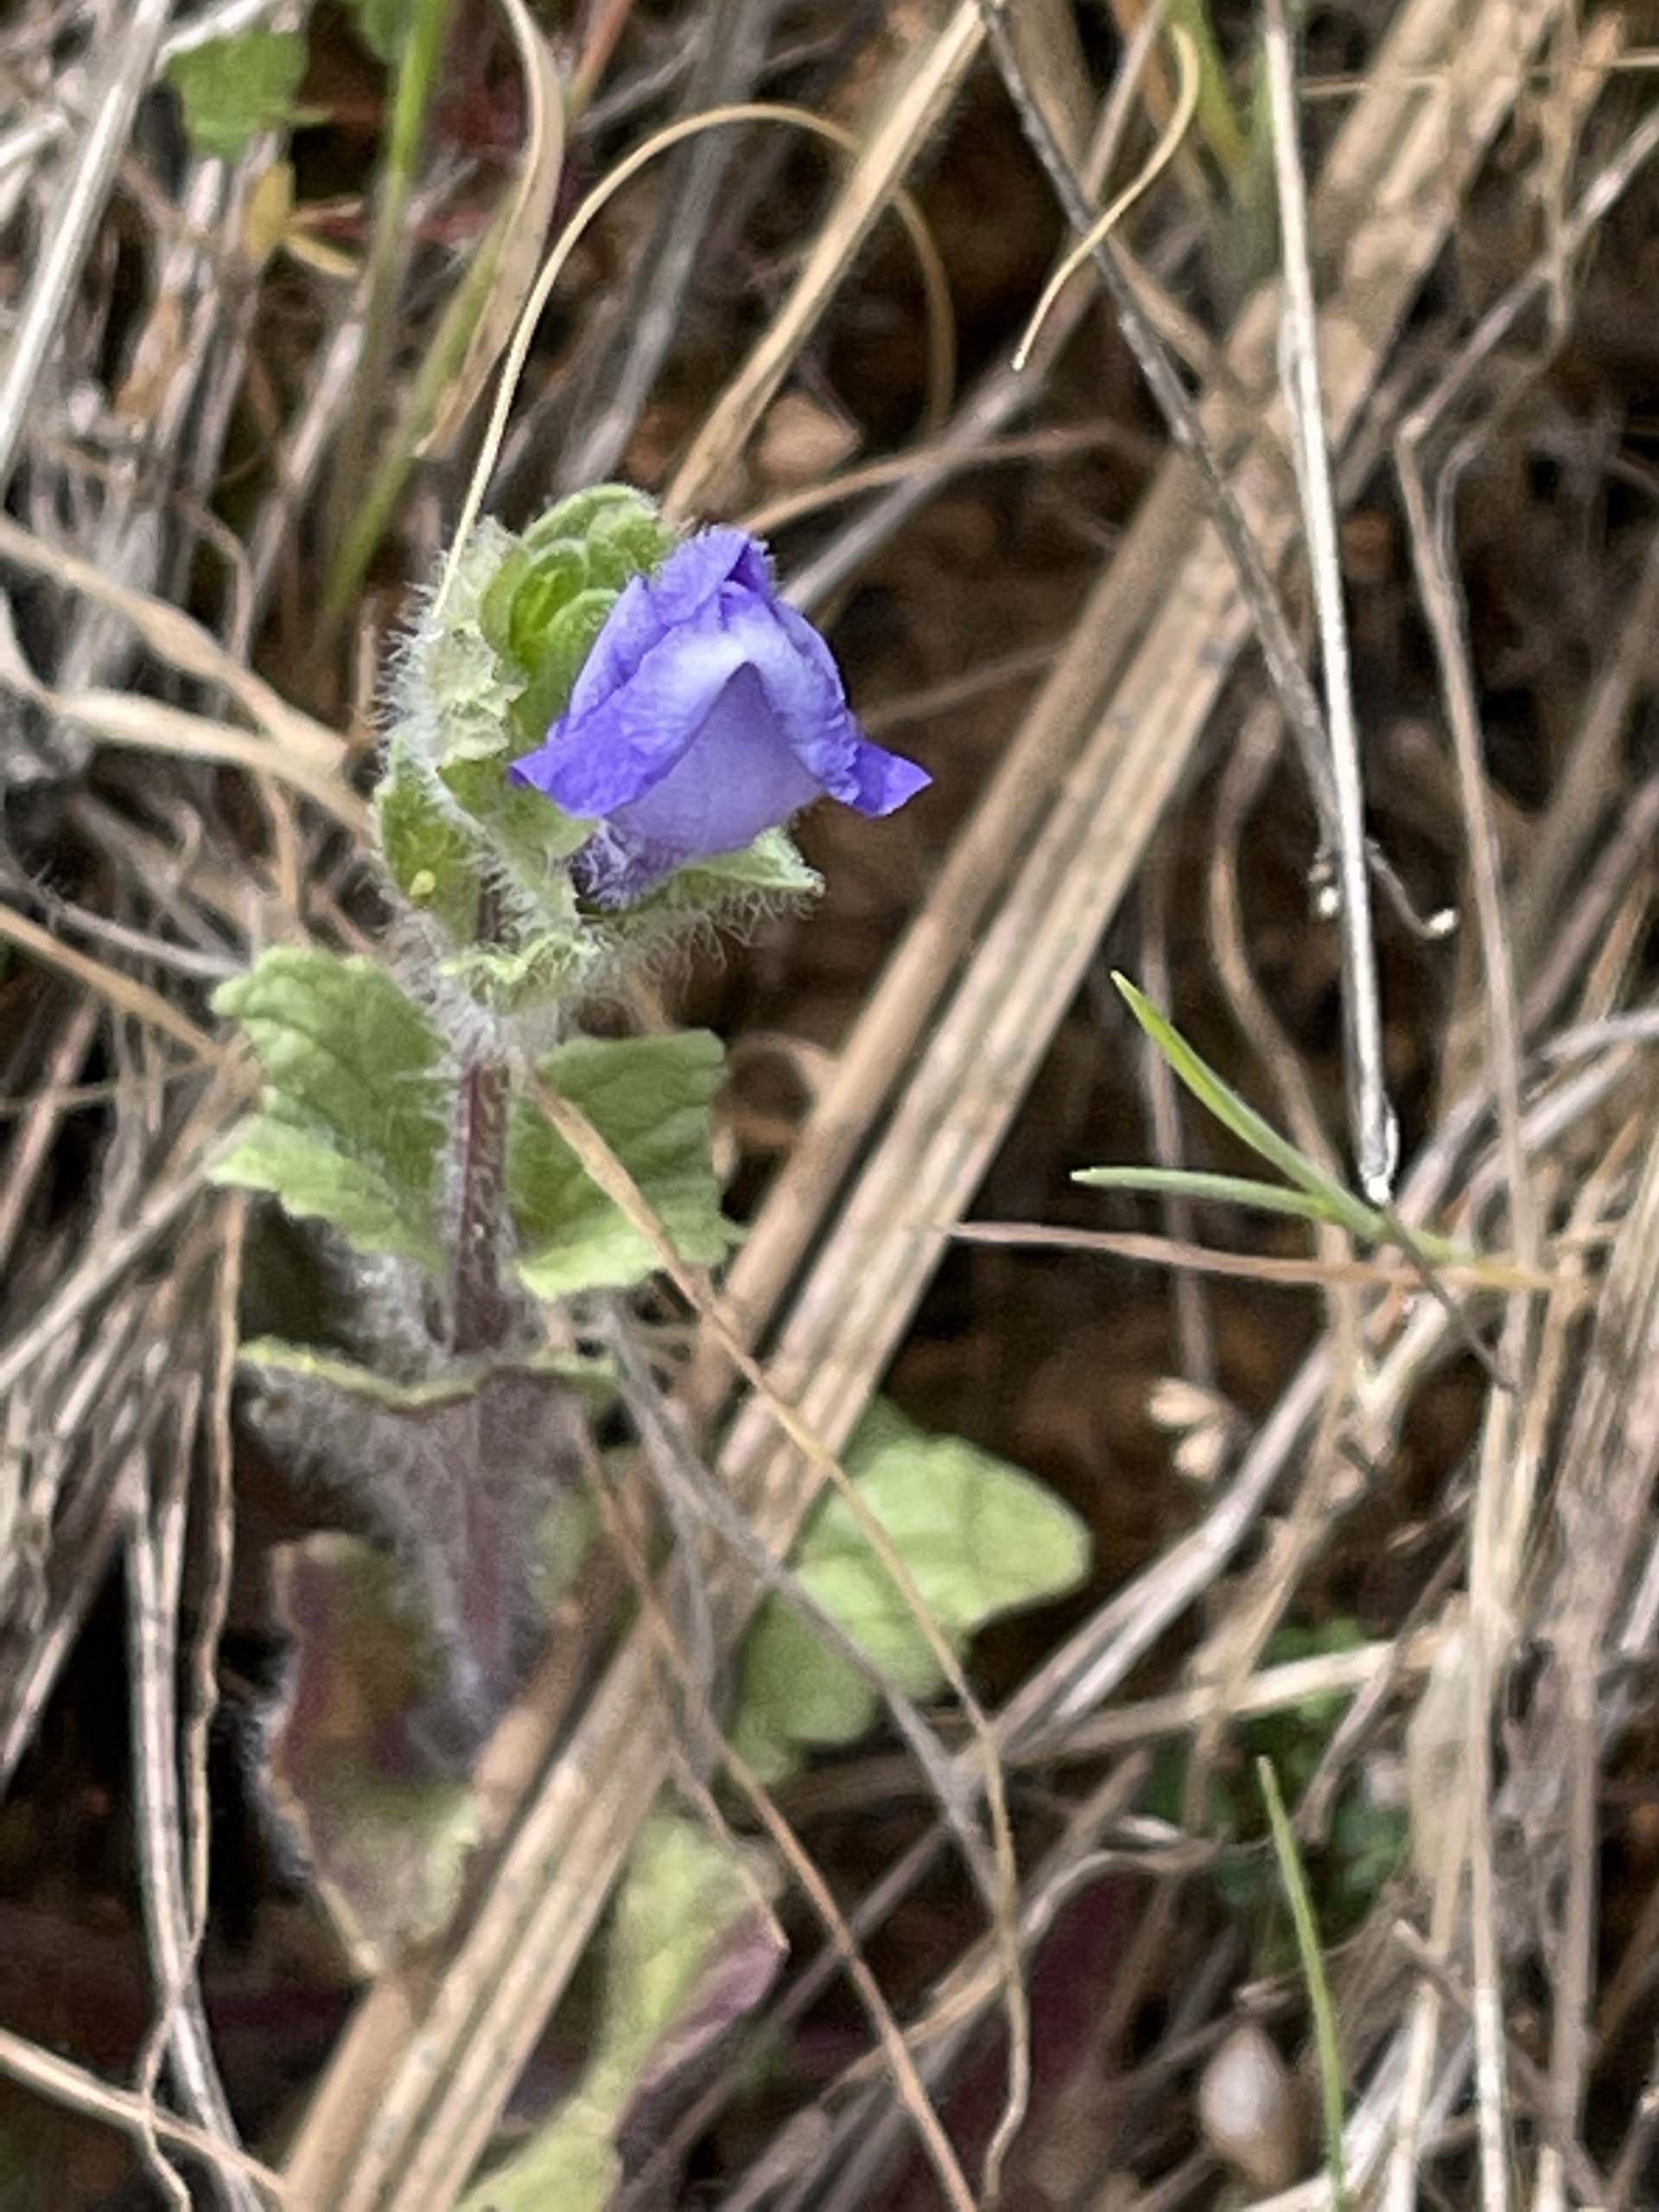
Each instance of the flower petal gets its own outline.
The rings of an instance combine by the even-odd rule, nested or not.
[[[543,747],[512,762],[510,772],[514,780],[537,788],[566,811],[579,817],[601,817],[639,798],[671,770],[690,745],[710,708],[747,658],[742,643],[727,632],[681,631],[663,639],[645,655],[632,679],[582,713],[571,710],[554,727]]]
[[[652,599],[658,620],[667,626],[694,620],[726,585],[731,584],[769,600],[774,588],[768,561],[758,541],[735,527],[718,525],[703,530],[679,544],[651,582]]]
[[[858,785],[857,796],[846,803],[866,817],[880,817],[893,812],[931,783],[931,776],[914,762],[861,737],[855,767]]]
[[[839,798],[850,798],[855,789],[854,764],[861,734],[849,708],[838,671],[827,645],[810,623],[780,601],[766,607],[751,606],[728,620],[728,633],[742,640],[747,660],[759,675],[791,751],[824,791]]]
[[[761,617],[741,627],[792,747],[829,796],[868,817],[890,813],[932,780],[924,769],[867,740],[848,706],[839,671],[828,645],[816,628],[794,608],[779,601],[766,612],[771,639],[761,639]]]
[[[709,710],[693,743],[665,775],[637,801],[612,811],[611,823],[630,842],[661,856],[664,870],[696,858],[741,850],[764,830],[780,825],[819,794],[817,781],[785,742],[768,696],[753,669],[744,666],[731,677]]]
[[[716,627],[721,589],[733,582],[766,597],[772,588],[769,568],[759,543],[734,528],[709,529],[679,543],[654,575],[632,577],[621,592],[573,686],[566,717],[581,718],[635,677],[646,654],[671,632],[689,624]]]

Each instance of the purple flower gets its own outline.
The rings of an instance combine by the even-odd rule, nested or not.
[[[635,576],[621,592],[575,681],[567,709],[539,748],[513,763],[510,773],[577,817],[594,817],[599,826],[571,864],[579,890],[601,906],[625,905],[688,862],[738,851],[823,793],[868,817],[890,813],[931,780],[920,767],[866,741],[850,712],[830,650],[808,620],[779,598],[764,549],[736,528],[712,527],[678,545],[654,577]]]

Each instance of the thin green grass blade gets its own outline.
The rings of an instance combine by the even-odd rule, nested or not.
[[[1373,1243],[1387,1236],[1382,1217],[1326,1174],[1276,1130],[1211,1069],[1160,1011],[1122,974],[1114,971],[1112,979],[1140,1026],[1160,1052],[1185,1087],[1217,1120],[1299,1188],[1324,1201],[1324,1217]]]
[[[1289,1905],[1300,1961],[1307,1987],[1313,2022],[1322,2096],[1323,2127],[1333,2212],[1348,2212],[1350,2200],[1346,2185],[1344,2145],[1344,2076],[1334,2011],[1320,1949],[1317,1925],[1304,1868],[1272,1764],[1265,1757],[1257,1760],[1258,1776],[1265,1802],[1281,1878]]]
[[[1320,1223],[1331,1222],[1332,1216],[1322,1195],[1225,1174],[1133,1166],[1113,1166],[1075,1171],[1070,1179],[1094,1188],[1122,1190],[1238,1205]]]

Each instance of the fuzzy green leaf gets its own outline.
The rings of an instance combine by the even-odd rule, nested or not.
[[[709,1109],[723,1077],[723,1047],[710,1033],[694,1031],[621,1040],[575,1039],[540,1064],[547,1080],[588,1116],[625,1165],[662,1221],[678,1254],[690,1265],[711,1264],[723,1256],[737,1233],[721,1214],[709,1150]],[[626,1287],[647,1277],[658,1263],[651,1245],[594,1182],[543,1115],[529,1101],[518,1101],[509,1134],[508,1188],[522,1247],[518,1272],[532,1294],[547,1299],[596,1287]]]
[[[588,586],[584,550],[573,541],[560,539],[534,548],[521,543],[505,559],[480,600],[478,619],[482,631],[496,651],[527,673],[536,664],[542,630],[551,618]]]
[[[754,892],[782,898],[798,898],[820,893],[823,879],[806,862],[786,832],[776,828],[763,832],[750,846],[736,853],[706,858],[673,877],[665,890],[678,906],[728,903],[734,893]]]
[[[386,771],[375,796],[376,823],[383,856],[393,880],[415,907],[433,915],[454,943],[469,944],[476,934],[482,878],[479,862],[479,843],[426,766],[404,743],[394,742],[389,752]],[[487,769],[490,764],[467,764]]]
[[[346,959],[315,949],[283,947],[268,951],[251,972],[221,987],[213,1001],[219,1014],[240,1022],[250,1036],[266,1077],[259,1110],[242,1128],[213,1172],[218,1183],[270,1191],[292,1214],[327,1219],[359,1249],[411,1259],[435,1269],[441,1262],[435,1217],[440,1158],[446,1136],[449,1086],[439,1071],[443,1046],[435,1028],[382,969],[360,957]]]
[[[782,1957],[782,1941],[765,1900],[778,1885],[774,1868],[756,1851],[739,1857],[699,1823],[671,1814],[658,1814],[642,1828],[620,1887],[604,1955],[604,1989],[597,2044],[580,2087],[519,2152],[462,2201],[461,2212],[604,2212],[621,2176],[613,2139],[638,2097],[678,2070],[716,2035],[758,2003]]]
[[[1088,1531],[1071,1510],[1024,1472],[959,1438],[924,1433],[882,1403],[866,1418],[846,1457],[848,1472],[888,1536],[938,1624],[954,1647],[961,1649],[983,1624],[1003,1613],[1052,1599],[1075,1586],[1088,1570]],[[776,1780],[793,1768],[807,1746],[853,1742],[874,1724],[879,1706],[875,1690],[775,1595],[760,1610],[744,1644],[732,1741],[765,1780]],[[817,1510],[801,1541],[793,1567],[800,1582],[893,1683],[912,1699],[933,1695],[942,1685],[938,1662],[897,1586],[870,1548],[844,1500],[832,1494]]]
[[[625,2167],[613,2141],[617,2123],[615,2115],[579,2094],[566,2101],[521,2149],[461,2200],[458,2212],[544,2212],[556,2205],[561,2212],[606,2212],[622,2183]]]
[[[439,779],[461,808],[486,834],[496,850],[513,868],[528,874],[545,875],[587,841],[593,824],[570,817],[542,794],[509,781],[505,755],[496,759],[463,758],[445,760],[439,768]]]
[[[297,33],[252,29],[232,37],[210,39],[175,54],[167,65],[165,77],[180,96],[186,133],[195,153],[227,160],[238,159],[257,135],[289,119],[294,96],[304,74],[307,56],[304,39]]]
[[[553,722],[563,713],[576,679],[619,595],[613,588],[585,588],[547,618],[527,641],[536,652],[530,681],[512,709],[512,728],[528,747],[541,744]]]
[[[672,532],[658,520],[654,506],[646,495],[628,486],[612,482],[593,486],[567,495],[529,524],[524,535],[524,544],[534,549],[557,539],[586,540],[597,527],[635,528],[641,519],[652,525],[659,540],[658,561],[674,543]]]

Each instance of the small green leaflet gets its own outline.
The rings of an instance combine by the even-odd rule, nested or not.
[[[678,906],[710,906],[729,902],[734,893],[751,892],[789,899],[821,893],[823,880],[804,860],[785,831],[774,828],[762,832],[751,845],[735,853],[706,857],[677,874],[658,894],[663,904]]]
[[[638,2096],[677,2072],[715,2036],[758,2003],[783,1955],[783,1942],[766,1901],[778,1885],[774,1869],[757,1851],[739,1856],[699,1824],[675,1814],[657,1814],[642,1828],[619,1891],[604,1954],[604,1984],[596,2047],[578,2088],[515,2156],[462,2201],[461,2212],[605,2212],[622,2177],[613,2139]]]
[[[427,1018],[373,963],[311,949],[280,948],[267,953],[250,975],[221,987],[213,1004],[247,1029],[266,1077],[259,1111],[243,1125],[213,1172],[218,1183],[271,1192],[290,1214],[327,1220],[360,1249],[411,1259],[438,1273],[444,1263],[438,1224],[439,1180],[454,1095],[441,1038]],[[711,1265],[723,1256],[738,1233],[723,1216],[710,1156],[709,1109],[723,1077],[723,1046],[709,1032],[696,1031],[618,1040],[575,1039],[541,1064],[543,1075],[587,1115],[627,1167],[688,1264]],[[543,1299],[642,1281],[658,1265],[655,1250],[602,1192],[532,1102],[515,1098],[508,1147],[509,1201],[520,1236],[519,1277]]]
[[[692,1265],[713,1264],[724,1255],[738,1233],[720,1211],[720,1192],[710,1160],[709,1109],[723,1077],[723,1047],[712,1033],[694,1031],[620,1040],[577,1039],[539,1064],[546,1079],[588,1117],[632,1175],[683,1259]],[[645,1238],[598,1187],[543,1114],[530,1101],[518,1100],[508,1140],[508,1192],[522,1243],[518,1274],[533,1294],[550,1299],[588,1288],[631,1287],[652,1273],[658,1261]]]
[[[375,818],[382,854],[391,875],[414,906],[432,915],[454,942],[470,944],[476,934],[482,879],[478,843],[433,778],[431,771],[403,740],[394,740],[388,751],[385,771],[374,798]]]
[[[221,986],[213,1001],[216,1012],[239,1021],[250,1036],[266,1077],[259,1111],[244,1124],[212,1172],[218,1183],[271,1192],[293,1215],[327,1219],[360,1249],[411,1259],[435,1270],[442,1263],[436,1221],[439,1161],[446,1137],[450,1086],[439,1071],[444,1051],[437,1032],[382,969],[361,957],[343,958],[317,949],[283,947],[267,952],[250,974]]]
[[[862,1422],[846,1458],[848,1472],[888,1535],[945,1637],[960,1649],[985,1623],[1003,1613],[1054,1598],[1076,1586],[1087,1572],[1090,1550],[1087,1529],[1070,1508],[1025,1473],[959,1438],[925,1433],[882,1402]],[[761,1608],[744,1644],[732,1741],[764,1781],[774,1782],[791,1770],[808,1747],[854,1741],[875,1722],[878,1694],[802,1621],[781,1596],[774,1595]],[[867,1543],[844,1501],[831,1494],[810,1521],[792,1564],[799,1581],[895,1685],[913,1699],[930,1697],[942,1686],[937,1661],[900,1592]]]
[[[298,33],[253,29],[232,37],[207,40],[173,56],[164,73],[181,99],[185,130],[194,152],[232,161],[239,157],[256,137],[293,118],[292,101],[306,70],[306,42]]]

